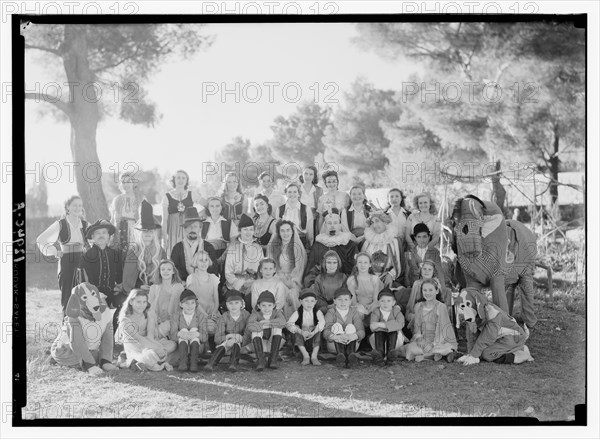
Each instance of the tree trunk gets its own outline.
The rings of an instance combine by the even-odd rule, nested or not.
[[[71,133],[70,145],[74,162],[79,163],[74,166],[78,193],[82,198],[87,220],[92,222],[101,219],[110,219],[109,210],[102,186],[102,168],[97,154],[96,131],[99,119],[98,100],[96,88],[93,84],[94,76],[89,67],[85,26],[66,24],[65,29],[65,37],[63,49],[63,62],[69,84],[70,99],[73,111],[70,115]]]
[[[554,136],[553,155],[549,158],[551,178],[555,180],[550,183],[550,187],[549,189],[551,197],[552,206],[556,205],[558,198],[558,191],[559,171],[559,158],[558,154],[559,150],[559,140],[560,136],[559,131],[559,125],[556,121],[553,132]]]

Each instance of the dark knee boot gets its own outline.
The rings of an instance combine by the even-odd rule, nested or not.
[[[493,362],[500,364],[510,364],[514,363],[514,361],[515,357],[513,353],[507,353],[499,357],[495,360]]]
[[[374,333],[375,345],[375,349],[372,353],[372,359],[374,364],[378,366],[384,366],[385,344],[385,338],[386,334],[381,331],[377,331]]]
[[[397,358],[396,346],[398,337],[398,332],[394,331],[395,332],[387,333],[387,341],[386,354],[387,358],[386,363],[389,364],[393,363]]]
[[[179,355],[180,359],[178,371],[187,371],[188,369],[188,343],[184,341],[180,341],[179,344]]]
[[[230,357],[230,361],[228,369],[232,372],[236,372],[237,370],[238,365],[240,357],[241,349],[239,344],[235,342],[231,350]]]
[[[346,345],[346,353],[348,361],[348,367],[352,368],[357,366],[359,361],[355,351],[356,341],[352,341]]]
[[[274,369],[278,368],[279,353],[280,343],[281,345],[282,335],[274,335],[271,341],[271,345],[270,356],[268,362],[267,367]]]
[[[256,371],[260,371],[264,370],[265,366],[265,361],[263,349],[262,338],[260,337],[254,337],[252,341],[255,352],[257,359]]]
[[[225,354],[226,350],[225,347],[221,346],[215,349],[207,365],[203,368],[207,371],[212,372],[215,366],[219,364],[220,361]]]
[[[191,343],[190,350],[190,364],[189,368],[190,372],[198,372],[198,359],[200,350],[198,341],[195,341]]]
[[[346,355],[345,350],[346,346],[344,344],[335,342],[334,344],[336,349],[336,365],[339,367],[345,367],[346,365]]]

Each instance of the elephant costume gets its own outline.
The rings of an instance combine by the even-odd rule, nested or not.
[[[483,201],[471,194],[456,201],[452,216],[453,251],[457,254],[456,277],[462,286],[480,290],[484,287],[491,287],[493,302],[511,315],[514,302],[515,287],[520,286],[522,291],[523,321],[531,327],[537,322],[533,307],[533,297],[534,293],[533,278],[537,253],[536,236],[518,221],[505,220],[500,208],[492,202]]]

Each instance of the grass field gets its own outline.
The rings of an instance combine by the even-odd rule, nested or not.
[[[23,411],[24,419],[57,418],[178,418],[365,417],[501,416],[534,417],[540,420],[572,420],[575,405],[585,403],[586,326],[585,321],[585,299],[582,286],[574,287],[570,281],[555,277],[555,302],[551,305],[544,302],[545,289],[537,288],[536,303],[539,321],[528,344],[536,362],[519,365],[501,365],[486,363],[465,367],[460,364],[428,361],[418,363],[402,361],[390,367],[374,367],[366,357],[358,369],[339,369],[329,360],[320,367],[301,366],[295,358],[287,358],[280,369],[255,373],[252,363],[242,362],[240,371],[234,374],[221,370],[214,373],[149,372],[141,373],[123,370],[95,378],[79,371],[48,364],[47,352],[58,330],[61,316],[59,291],[41,288],[56,285],[55,272],[46,269],[28,271],[27,310],[27,391],[28,405]],[[465,342],[460,342],[458,350],[465,351]]]

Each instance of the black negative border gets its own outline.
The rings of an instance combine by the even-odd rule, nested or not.
[[[587,14],[558,15],[554,14],[362,14],[320,15],[254,15],[232,14],[200,15],[45,15],[16,14],[11,17],[12,51],[13,113],[13,238],[17,234],[19,221],[25,218],[25,211],[20,212],[16,210],[18,203],[25,203],[25,146],[24,142],[25,126],[25,100],[15,98],[25,94],[24,71],[25,51],[24,38],[20,34],[21,23],[57,24],[85,24],[186,23],[300,23],[377,22],[452,22],[458,19],[465,22],[489,21],[500,22],[530,22],[534,21],[573,22],[576,27],[584,28],[586,33],[586,51],[585,64],[587,73]],[[530,425],[551,426],[587,426],[587,404],[575,405],[575,421],[562,421],[540,422],[534,418],[521,417],[469,418],[345,418],[324,419],[314,418],[290,419],[232,419],[228,418],[196,419],[175,418],[171,419],[64,419],[24,420],[21,415],[21,408],[26,406],[26,366],[25,261],[14,258],[13,266],[13,426],[39,427],[98,426],[130,427],[135,426],[264,426],[305,426],[312,425],[335,426],[459,426],[499,426]],[[588,196],[585,186],[585,215],[587,219]],[[587,80],[586,76],[585,113],[587,122]],[[587,165],[587,126],[586,122],[585,160]],[[587,380],[587,349],[586,345],[586,384]],[[586,308],[587,304],[587,286],[586,282]],[[586,338],[588,329],[586,317]],[[587,266],[587,246],[585,256]],[[585,392],[587,402],[587,385]],[[585,230],[587,235],[587,220]]]

